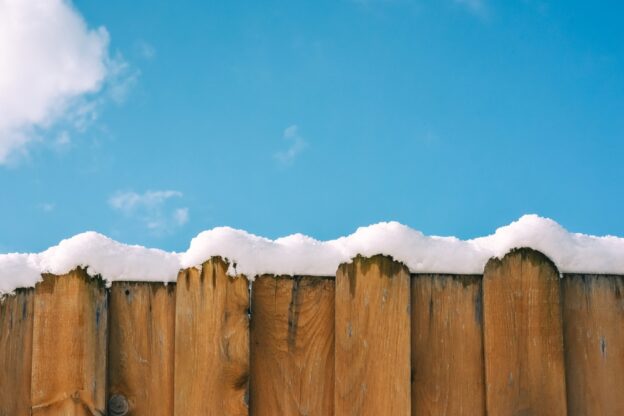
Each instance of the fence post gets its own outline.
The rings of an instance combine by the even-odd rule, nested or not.
[[[138,415],[167,416],[173,414],[173,369],[174,347],[175,293],[175,284],[123,282],[113,282],[110,291],[110,309],[108,361],[108,393],[109,414],[134,414]]]
[[[88,276],[84,270],[77,269],[64,276],[44,275],[43,280],[35,286],[33,336],[31,397],[32,414],[37,416],[54,415],[105,415],[106,366],[107,296],[102,282]]]
[[[377,255],[371,258],[356,257],[352,263],[340,265],[336,275],[335,334],[335,415],[409,415],[411,411],[410,376],[410,276],[406,267],[386,256]]]
[[[276,277],[267,275],[255,279],[252,290],[251,345],[250,413],[255,416],[292,415],[333,415],[334,388],[334,279],[319,277]]]
[[[566,372],[568,408],[571,415],[607,415],[624,414],[624,396],[621,389],[624,384],[624,303],[622,297],[624,290],[624,276],[584,275],[575,274],[565,276],[562,282],[563,296],[564,337],[566,349]]]
[[[20,289],[15,293],[0,300],[0,416],[23,416],[30,415],[31,362],[32,346],[33,308],[33,289]]]
[[[482,315],[482,277],[473,275],[456,275],[423,274],[412,276],[412,325],[411,329],[412,343],[412,415],[485,415],[485,386]]]
[[[484,344],[485,352],[487,413],[493,415],[511,414],[566,415],[566,395],[560,287],[560,277],[555,265],[543,254],[528,248],[514,249],[502,259],[491,259],[486,265],[483,280]]]
[[[248,317],[249,299],[248,280],[243,277],[232,278],[226,275],[228,265],[220,258],[213,258],[202,265],[201,271],[191,267],[179,274],[176,290],[174,380],[174,414],[178,416],[199,415],[248,415],[247,397],[249,370],[249,321]]]

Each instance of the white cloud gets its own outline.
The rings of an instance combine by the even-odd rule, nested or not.
[[[188,208],[184,207],[171,208],[168,200],[183,198],[183,193],[173,190],[160,190],[158,191],[150,191],[140,194],[132,191],[128,192],[120,191],[111,196],[108,201],[110,207],[117,211],[134,220],[137,220],[149,230],[157,234],[160,234],[173,231],[176,228],[182,226],[188,222],[190,217]]]
[[[41,131],[65,119],[80,124],[94,117],[93,104],[89,104],[89,98],[99,91],[107,81],[113,66],[122,64],[120,59],[112,59],[108,54],[109,34],[104,27],[94,29],[87,26],[83,18],[68,0],[0,0],[0,164],[5,164],[11,155],[25,152],[28,143],[41,139]]]
[[[291,165],[299,154],[307,147],[307,143],[299,133],[299,129],[297,125],[291,125],[284,130],[283,134],[283,138],[291,145],[285,150],[277,152],[274,156],[277,160],[279,162],[284,165]]]

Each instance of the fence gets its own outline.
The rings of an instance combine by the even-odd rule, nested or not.
[[[250,286],[244,277],[229,278],[226,263],[217,257],[205,263],[202,270],[181,270],[176,284],[116,282],[109,288],[80,269],[61,277],[46,275],[34,289],[23,289],[4,299],[0,307],[0,415],[329,415],[506,415],[599,415],[624,414],[624,331],[623,276],[567,275],[561,279],[555,265],[541,253],[525,248],[512,251],[501,260],[490,260],[482,275],[409,274],[407,268],[387,257],[358,258],[339,267],[335,277],[258,277]]]

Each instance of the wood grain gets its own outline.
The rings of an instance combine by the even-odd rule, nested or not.
[[[570,415],[624,415],[624,395],[622,389],[624,385],[624,301],[624,276],[577,275],[565,275],[562,281],[564,329],[568,408]]]
[[[483,281],[484,342],[485,353],[487,413],[493,415],[566,415],[566,392],[559,274],[554,264],[543,254],[528,248],[514,249],[502,259],[492,259],[486,264]]]
[[[226,275],[228,265],[219,258],[214,258],[203,264],[201,272],[193,268],[181,272],[176,288],[174,396],[174,414],[178,416],[225,415],[248,415],[247,394],[249,371],[249,321],[248,317],[249,299],[248,281],[244,277],[232,278]]]
[[[50,415],[105,415],[106,365],[107,299],[106,292],[101,281],[90,277],[80,268],[63,276],[43,275],[43,281],[35,286],[33,336],[31,397],[32,414],[37,416]]]
[[[340,265],[336,278],[335,333],[335,415],[407,415],[411,414],[410,371],[410,274],[404,266],[386,256],[367,258],[357,256],[352,263]]]
[[[412,276],[411,336],[412,344],[412,415],[485,415],[485,384],[482,315],[481,276],[457,275],[424,274]]]
[[[108,380],[109,413],[113,413],[116,400],[127,406],[127,415],[138,415],[167,416],[173,414],[173,380],[175,304],[175,284],[122,282],[113,282],[110,291],[110,308],[108,362],[109,367]]]
[[[31,360],[32,348],[33,306],[34,289],[20,289],[15,293],[0,300],[0,416],[19,416],[30,415]]]
[[[333,414],[334,388],[334,296],[335,282],[333,278],[311,277],[284,277],[262,276],[254,281],[252,290],[251,343],[250,413],[256,416],[291,415],[323,416]]]

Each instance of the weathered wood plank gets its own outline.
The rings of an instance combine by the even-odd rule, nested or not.
[[[315,277],[278,278],[271,276],[261,276],[254,281],[252,290],[251,339],[250,412],[253,416],[293,415],[321,416],[334,414],[334,279]]]
[[[173,414],[173,374],[175,307],[175,284],[123,282],[113,282],[110,291],[110,309],[108,359],[108,393],[109,414],[168,416]],[[122,409],[127,409],[127,413],[122,413]]]
[[[412,276],[411,327],[412,353],[412,415],[485,415],[485,384],[482,315],[481,276],[457,275],[424,274]]]
[[[577,275],[566,275],[562,281],[564,330],[568,409],[570,415],[624,415],[624,395],[622,389],[624,384],[624,300],[621,296],[624,292],[624,276]]]
[[[33,415],[104,415],[105,409],[106,368],[107,295],[102,282],[91,278],[80,268],[63,276],[43,275],[43,281],[37,284],[35,288],[33,336],[31,402]]]
[[[543,254],[528,248],[514,249],[502,259],[491,259],[485,267],[483,282],[484,342],[485,356],[487,413],[493,415],[566,415],[566,392],[559,274],[554,264]]]
[[[201,272],[193,268],[183,271],[179,276],[176,290],[174,396],[174,414],[178,416],[203,415],[248,415],[247,395],[249,372],[249,320],[248,316],[249,300],[248,280],[242,277],[232,278],[226,275],[228,265],[219,258],[214,258],[204,264]]]
[[[337,271],[336,282],[335,329],[335,415],[407,415],[411,414],[410,373],[410,276],[408,270],[402,265],[385,256],[366,258],[357,256],[352,263],[341,265]]]
[[[15,293],[0,300],[0,416],[19,416],[30,415],[31,360],[32,348],[33,306],[33,289],[20,289]]]

